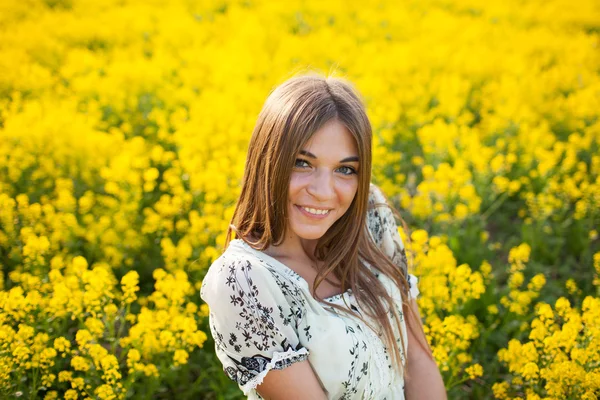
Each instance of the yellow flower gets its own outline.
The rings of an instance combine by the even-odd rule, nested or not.
[[[51,367],[55,364],[54,361],[55,356],[56,357],[57,353],[55,349],[53,348],[44,348],[39,355],[39,359],[40,367],[44,369],[50,368]],[[46,341],[41,342],[45,344]]]
[[[114,400],[118,399],[113,389],[110,385],[105,384],[100,386],[94,391],[94,393],[98,399],[105,400]]]
[[[424,160],[423,157],[417,156],[413,156],[411,159],[412,164],[418,166],[420,166],[424,164]]]
[[[565,318],[570,311],[571,307],[568,299],[564,298],[565,297],[561,297],[556,301],[555,305],[555,309],[558,315],[559,315],[564,318]]]
[[[105,314],[107,318],[111,319],[115,319],[114,318],[118,311],[118,307],[114,304],[113,303],[109,303],[103,308],[104,314]]]
[[[136,300],[137,296],[136,297],[136,292],[140,289],[138,285],[139,283],[139,274],[135,271],[130,271],[126,274],[125,274],[121,280],[121,282],[123,293],[123,301],[127,304],[129,304]]]
[[[523,385],[523,379],[519,376],[515,376],[517,377],[513,377],[512,382],[515,385],[519,386]]]
[[[157,367],[153,364],[148,364],[144,366],[144,371],[145,375],[149,377],[153,377],[157,378],[159,377],[159,373]]]
[[[70,371],[60,371],[58,375],[58,378],[59,382],[67,382],[72,380],[72,372]]]
[[[571,278],[570,278],[566,280],[565,286],[566,288],[570,295],[571,293],[572,295],[580,293],[580,291],[575,281]]]
[[[88,266],[87,260],[84,257],[78,256],[72,259],[72,267],[75,272],[79,275],[80,275],[84,272],[83,271],[87,270]]]
[[[460,203],[458,204],[457,204],[454,210],[454,217],[460,220],[466,218],[470,213],[468,207],[464,204]]]
[[[495,398],[498,399],[505,399],[509,398],[507,396],[508,390],[510,386],[508,382],[502,382],[498,383],[494,383],[492,386],[492,390]]]
[[[488,313],[495,315],[499,313],[499,311],[497,305],[489,305],[487,308]]]
[[[516,247],[511,248],[509,252],[509,256],[508,258],[509,262],[517,268],[517,270],[521,270],[523,267],[523,265],[529,261],[531,250],[530,246],[526,242]]]
[[[202,304],[200,307],[199,315],[202,317],[206,317],[208,316],[210,312],[209,308],[207,304]]]
[[[520,372],[521,375],[527,380],[537,380],[538,376],[539,370],[538,366],[534,363],[533,362],[529,362],[523,366]]]
[[[177,350],[176,350],[173,357],[174,363],[176,366],[186,364],[189,356],[187,352],[185,350],[179,349]]]
[[[76,334],[76,341],[81,349],[87,346],[89,342],[93,340],[93,337],[88,330],[82,329],[80,329]]]
[[[156,281],[160,281],[161,280],[167,275],[165,271],[163,269],[159,268],[158,268],[153,271],[153,277]]]
[[[531,388],[527,388],[526,391],[526,399],[529,400],[541,400],[541,397],[530,389]]]
[[[29,361],[32,353],[30,349],[24,346],[21,346],[17,345],[12,352],[12,355],[17,363],[28,368],[28,364],[30,368],[30,365]]]
[[[105,327],[102,321],[96,318],[88,317],[85,322],[85,325],[87,329],[93,337],[97,338],[102,336],[104,332]]]
[[[427,242],[428,238],[428,234],[424,229],[419,229],[412,232],[411,237],[412,241],[416,244],[421,244],[421,245]]]
[[[50,387],[52,384],[56,379],[56,375],[54,374],[46,374],[42,376],[42,385],[47,386],[45,387]]]
[[[583,0],[568,12],[551,0],[543,10],[495,2],[460,4],[386,2],[347,13],[335,2],[227,4],[227,13],[211,2],[161,2],[161,7],[142,7],[140,2],[127,2],[121,7],[59,7],[49,11],[44,4],[53,2],[11,2],[0,10],[5,28],[0,34],[0,251],[8,262],[0,276],[0,391],[19,384],[17,378],[60,386],[45,397],[72,395],[60,377],[69,381],[76,397],[123,398],[131,391],[111,357],[114,344],[127,353],[127,368],[140,379],[154,380],[205,343],[208,334],[198,328],[211,311],[196,299],[206,267],[220,255],[239,193],[248,141],[255,119],[246,111],[260,109],[263,94],[293,66],[312,60],[317,68],[328,68],[328,59],[338,60],[363,91],[373,131],[373,177],[390,196],[394,196],[414,224],[412,246],[401,228],[412,270],[419,275],[419,306],[429,341],[446,382],[459,382],[476,369],[471,360],[481,358],[472,344],[485,327],[471,313],[487,312],[498,334],[513,332],[524,341],[508,345],[502,357],[509,373],[507,386],[494,385],[494,394],[501,397],[595,398],[600,377],[588,367],[600,364],[599,322],[600,253],[595,254],[591,279],[596,295],[580,300],[579,275],[564,283],[568,298],[549,305],[537,301],[547,278],[524,271],[533,251],[526,243],[510,250],[506,293],[491,271],[503,271],[502,260],[493,266],[476,258],[489,251],[502,252],[506,232],[498,232],[515,214],[523,221],[520,243],[533,237],[548,246],[571,222],[583,229],[570,231],[572,243],[597,246],[600,184],[597,53],[596,10],[594,0]],[[153,265],[164,266],[154,271],[155,291],[138,299],[142,276],[147,279]],[[426,232],[459,232],[468,234],[441,238]],[[122,15],[135,17],[136,23],[124,30]],[[327,46],[331,37],[339,37],[343,46]],[[435,46],[451,36],[456,46]],[[276,60],[265,76],[264,59]],[[578,256],[571,245],[561,257]],[[265,27],[294,34],[273,35]],[[131,271],[119,281],[114,271]],[[158,253],[140,254],[156,244]],[[203,16],[201,25],[188,16]],[[206,44],[198,57],[197,43]],[[151,41],[143,34],[151,27]]]
[[[552,319],[554,318],[554,314],[552,309],[551,306],[545,303],[538,303],[536,306],[537,310],[537,314],[540,318],[542,321],[548,319]]]
[[[175,344],[176,343],[176,339],[172,332],[167,330],[165,330],[160,332],[159,337],[160,342],[161,346],[167,349],[168,349],[172,348]]]
[[[90,368],[89,361],[84,358],[80,356],[76,356],[72,358],[71,362],[71,366],[77,371],[81,371],[85,372],[89,370]]]
[[[515,272],[515,273],[511,275],[509,279],[509,283],[508,283],[510,288],[515,289],[519,288],[523,283],[524,281],[524,276],[522,272]]]
[[[131,362],[136,362],[140,360],[141,358],[141,356],[138,350],[136,349],[130,349],[127,354],[128,363]]]
[[[470,379],[474,379],[483,375],[483,369],[481,365],[479,364],[475,364],[470,366],[466,369],[467,374],[469,374]]]
[[[543,288],[546,283],[546,280],[544,275],[540,273],[541,274],[536,274],[531,280],[527,287],[528,287],[528,290],[538,292]]]
[[[102,379],[106,382],[110,384],[114,384],[121,379],[121,374],[119,370],[119,366],[117,358],[113,355],[105,355],[101,360],[100,364],[103,372]]]
[[[54,400],[58,399],[58,392],[56,391],[48,391],[44,397],[44,400]]]
[[[79,390],[83,390],[85,385],[85,383],[84,378],[80,377],[76,377],[78,378],[72,378],[71,381],[71,387],[74,389]]]

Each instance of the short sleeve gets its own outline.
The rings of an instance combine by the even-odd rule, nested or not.
[[[209,324],[212,336],[215,342],[215,351],[228,377],[237,383],[246,396],[261,383],[270,369],[282,369],[296,362],[307,359],[309,352],[299,342],[299,338],[294,327],[297,323],[298,311],[292,308],[269,270],[258,262],[252,262],[246,259],[231,259],[221,256],[210,268],[202,283],[200,296],[209,305]]]
[[[418,277],[408,273],[407,260],[404,244],[398,231],[398,227],[395,221],[393,213],[385,197],[378,187],[371,183],[369,197],[369,208],[367,216],[367,221],[368,229],[374,241],[381,249],[404,274],[408,281],[411,297],[416,299],[420,292],[417,287]],[[377,204],[385,204],[385,206],[377,206]]]

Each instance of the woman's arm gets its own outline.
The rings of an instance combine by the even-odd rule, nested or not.
[[[281,399],[290,400],[299,400],[304,399],[313,400],[327,400],[327,397],[319,381],[308,360],[304,360],[293,364],[281,370],[270,370],[265,376],[262,383],[256,387],[256,391],[266,400],[277,400]]]
[[[443,380],[438,367],[430,351],[423,348],[418,342],[411,329],[407,327],[408,345],[407,365],[408,371],[408,377],[405,383],[405,392],[407,400],[442,400],[447,399],[447,396]],[[414,298],[409,301],[411,308],[418,320],[417,323],[422,324],[416,300]],[[419,331],[422,327],[415,327]]]

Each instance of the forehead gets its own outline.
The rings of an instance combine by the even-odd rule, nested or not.
[[[344,155],[358,155],[356,141],[351,133],[346,126],[336,119],[329,121],[313,134],[313,136],[302,147],[303,150],[308,151],[314,154],[319,158],[323,157],[332,156],[336,157],[341,154]]]

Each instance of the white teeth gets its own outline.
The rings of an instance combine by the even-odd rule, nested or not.
[[[319,215],[321,215],[328,214],[330,210],[319,210],[311,208],[308,208],[302,207],[304,210],[312,214]]]

